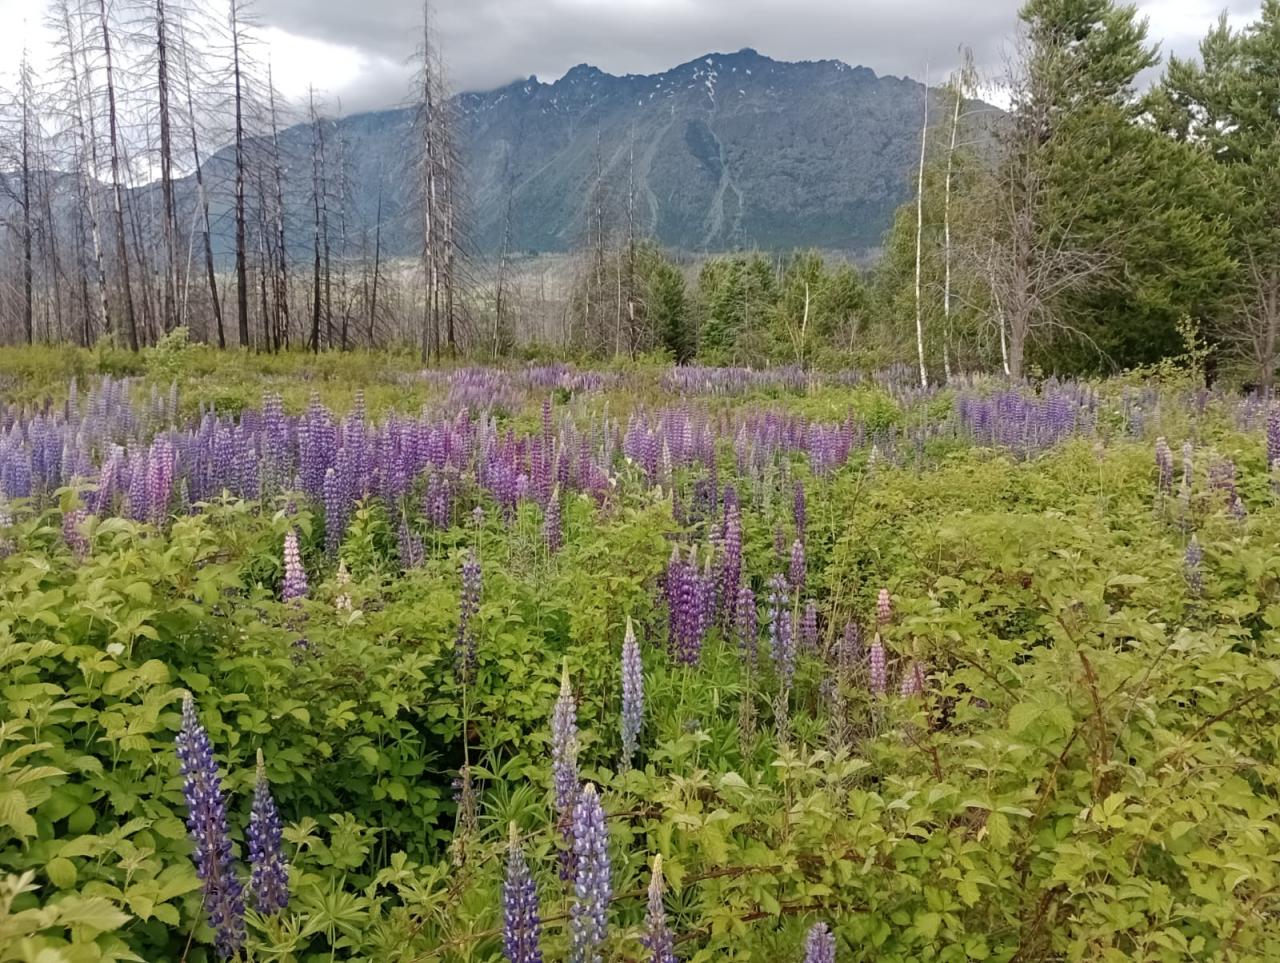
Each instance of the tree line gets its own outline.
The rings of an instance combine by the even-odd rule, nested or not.
[[[38,77],[25,57],[0,116],[0,190],[8,268],[0,279],[0,333],[9,341],[93,342],[105,336],[138,348],[180,326],[202,341],[268,350],[412,344],[426,359],[455,353],[495,358],[539,339],[559,351],[602,357],[664,352],[680,362],[838,364],[909,363],[925,385],[975,370],[1072,373],[1147,365],[1183,351],[1188,330],[1198,325],[1222,363],[1269,387],[1280,350],[1280,0],[1265,0],[1254,22],[1234,30],[1223,17],[1203,41],[1199,58],[1162,60],[1135,8],[1108,0],[1026,0],[1007,67],[998,77],[980,77],[969,59],[939,88],[922,87],[919,164],[910,174],[915,196],[901,208],[870,268],[812,251],[783,255],[749,251],[698,257],[665,252],[639,226],[634,158],[637,144],[596,144],[596,171],[583,186],[578,247],[556,278],[532,277],[511,243],[512,182],[506,178],[507,222],[498,252],[480,259],[467,243],[466,176],[446,76],[424,7],[410,148],[398,168],[357,174],[349,146],[323,100],[284,104],[244,0],[190,9],[171,0],[57,0],[49,19],[63,49],[54,70]],[[390,234],[421,239],[416,263],[385,256]],[[356,203],[355,177],[375,179],[376,205]],[[632,161],[606,172],[605,152]],[[304,156],[298,156],[300,122],[308,133]],[[1160,78],[1143,91],[1139,83],[1162,66]]]
[[[464,273],[460,181],[444,72],[432,42],[430,8],[425,8],[414,90],[413,146],[400,168],[380,173],[378,209],[369,215],[354,203],[350,147],[337,135],[332,110],[312,92],[303,104],[286,104],[275,85],[259,28],[244,0],[188,6],[177,0],[56,0],[47,21],[58,45],[56,61],[40,74],[25,53],[0,108],[0,198],[6,259],[15,268],[0,278],[0,328],[6,341],[94,343],[105,337],[137,350],[179,327],[210,343],[270,350],[302,346],[315,350],[411,340],[427,355],[457,348],[461,299],[454,295]],[[407,229],[423,239],[417,276],[383,257],[383,231]],[[381,187],[398,179],[414,185],[414,203],[384,218]],[[299,129],[309,131],[307,150],[298,150]],[[294,130],[291,146],[281,135]]]

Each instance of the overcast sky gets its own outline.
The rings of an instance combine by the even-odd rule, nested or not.
[[[881,73],[923,78],[927,64],[932,79],[942,78],[956,63],[959,44],[971,46],[981,67],[997,71],[1013,31],[1020,0],[432,0],[437,44],[443,53],[455,90],[485,89],[534,74],[544,81],[553,80],[577,63],[587,62],[613,73],[656,73],[705,53],[752,47],[776,59],[839,59]],[[406,100],[410,61],[421,36],[422,4],[416,0],[252,0],[278,84],[287,95],[301,96],[312,83],[349,112],[393,105]],[[1138,5],[1150,21],[1150,34],[1167,51],[1188,55],[1225,5],[1238,24],[1252,19],[1261,5],[1255,0],[1141,0]],[[34,48],[37,61],[48,40],[42,25],[48,0],[0,0],[0,66],[15,65],[25,43]],[[192,3],[220,4],[222,0],[187,0]]]

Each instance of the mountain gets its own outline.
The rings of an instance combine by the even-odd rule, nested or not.
[[[912,195],[919,145],[923,85],[835,61],[781,62],[746,49],[731,54],[710,54],[659,74],[615,76],[583,63],[550,84],[531,77],[491,91],[457,95],[458,140],[466,181],[468,228],[472,243],[481,251],[493,252],[501,243],[509,186],[514,250],[537,252],[569,250],[585,236],[589,203],[599,163],[615,218],[621,219],[633,178],[636,217],[642,229],[667,246],[689,251],[810,246],[855,251],[878,246],[897,206]],[[386,253],[409,255],[421,245],[413,209],[413,108],[344,116],[327,133],[330,154],[341,141],[348,159],[354,223],[372,223],[381,193]],[[312,129],[299,125],[282,132],[295,211],[308,209]],[[301,222],[289,230],[304,249],[309,244],[310,226]],[[930,110],[941,117],[946,94],[932,89]],[[209,160],[212,167],[225,166],[230,158],[225,150]]]

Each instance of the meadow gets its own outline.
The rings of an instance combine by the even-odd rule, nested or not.
[[[1194,366],[1125,379],[1016,385],[978,378],[922,391],[907,373],[538,364],[423,370],[406,355],[258,356],[163,345],[140,354],[23,348],[0,361],[0,961],[574,961],[1262,961],[1280,959],[1280,475],[1280,409],[1265,398],[1205,387]]]

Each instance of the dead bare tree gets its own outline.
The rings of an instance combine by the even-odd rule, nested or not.
[[[98,22],[105,75],[105,88],[107,104],[107,118],[113,209],[116,231],[116,251],[125,308],[125,318],[130,346],[134,351],[140,347],[136,311],[133,296],[125,219],[124,184],[122,164],[122,145],[112,53],[112,30],[105,0],[98,0]]]
[[[923,113],[916,208],[915,281],[915,320],[917,351],[920,382],[922,388],[928,388],[928,374],[926,364],[924,342],[923,300],[921,291],[923,234],[924,230],[924,179],[929,121],[929,103],[928,70],[926,66],[925,74],[926,78],[922,91]],[[806,309],[808,297],[806,288]]]
[[[33,182],[36,165],[32,159],[37,126],[34,83],[28,53],[24,50],[19,66],[16,89],[7,111],[11,116],[13,129],[6,132],[0,159],[4,166],[0,173],[0,193],[16,207],[13,228],[19,240],[21,266],[22,338],[29,344],[35,343],[34,239]]]
[[[246,203],[246,162],[244,136],[245,77],[242,53],[245,42],[245,26],[240,15],[240,0],[230,0],[229,15],[234,97],[234,135],[235,195],[234,207],[235,229],[235,268],[237,287],[237,313],[239,340],[241,347],[249,347],[250,341],[248,305]]]
[[[1031,340],[1044,330],[1067,328],[1059,309],[1063,296],[1086,289],[1108,270],[1113,259],[1106,251],[1084,243],[1075,229],[1075,211],[1064,208],[1062,198],[1051,193],[1055,160],[1053,134],[1057,111],[1054,93],[1069,80],[1060,64],[1038,66],[1024,44],[1008,70],[1006,81],[1015,108],[997,135],[998,155],[976,207],[988,211],[989,221],[975,232],[969,258],[986,270],[993,302],[998,305],[1002,338],[1006,339],[1007,373],[1016,381],[1025,375],[1026,351]],[[1082,184],[1081,197],[1088,191]]]
[[[91,242],[97,297],[98,330],[108,335],[113,331],[105,263],[103,252],[96,186],[99,165],[95,116],[92,100],[92,81],[88,74],[86,44],[80,10],[73,11],[70,0],[57,0],[51,13],[50,26],[60,35],[60,59],[65,81],[63,94],[75,144],[74,165],[80,187],[81,210],[87,217],[87,227]],[[85,321],[85,342],[90,342],[92,325],[87,315]]]
[[[313,221],[313,258],[310,349],[314,352],[319,352],[321,343],[321,322],[324,311],[322,304],[322,264],[327,255],[327,210],[324,157],[324,134],[322,121],[316,107],[314,89],[310,89],[308,101],[309,118],[312,131],[312,199]]]

